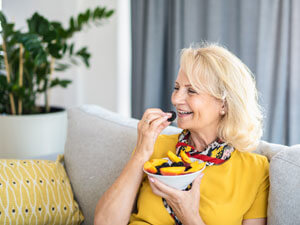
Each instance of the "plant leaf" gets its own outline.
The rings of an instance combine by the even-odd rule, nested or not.
[[[50,86],[50,88],[54,87],[59,85],[60,86],[64,88],[65,88],[73,81],[69,80],[66,79],[62,80],[61,80],[57,78],[56,78],[52,80]]]

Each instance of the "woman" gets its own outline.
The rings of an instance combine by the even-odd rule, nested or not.
[[[262,118],[261,113],[257,100],[257,93],[254,80],[248,68],[235,56],[224,48],[213,44],[195,48],[183,49],[181,57],[180,68],[172,96],[172,103],[177,111],[178,118],[177,122],[179,127],[183,129],[183,133],[176,135],[158,135],[171,123],[166,120],[172,116],[159,109],[147,109],[138,125],[138,138],[135,150],[130,160],[116,181],[105,193],[98,202],[95,213],[95,224],[153,224],[158,225],[179,224],[190,225],[194,224],[221,225],[261,225],[266,224],[268,190],[269,186],[268,171],[269,166],[266,157],[248,152],[256,148],[262,133],[261,122]],[[177,153],[188,150],[192,156],[206,161],[207,166],[203,173],[195,179],[190,190],[179,191],[165,185],[152,177],[145,177],[142,170],[144,163],[152,158],[164,158],[169,150]],[[132,211],[137,198],[137,211]]]

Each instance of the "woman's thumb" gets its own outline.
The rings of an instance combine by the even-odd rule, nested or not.
[[[192,190],[196,190],[199,191],[200,184],[202,179],[204,175],[204,173],[200,173],[193,182],[192,186]]]

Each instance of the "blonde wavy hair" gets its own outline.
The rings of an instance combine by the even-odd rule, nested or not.
[[[220,100],[225,104],[226,113],[220,121],[218,129],[218,137],[241,151],[251,151],[256,148],[262,135],[262,114],[261,109],[258,103],[258,96],[254,76],[246,65],[237,57],[225,48],[217,44],[212,44],[204,43],[199,46],[183,49],[181,53],[181,67],[185,72],[191,84],[196,91],[203,92],[203,91]]]

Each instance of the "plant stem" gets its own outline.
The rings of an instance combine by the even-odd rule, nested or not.
[[[46,93],[46,111],[47,113],[50,112],[50,107],[49,103],[50,97],[50,91],[47,86]],[[53,57],[51,57],[50,70],[50,74],[49,79],[51,85],[51,79],[53,75],[54,70],[55,58]]]
[[[3,49],[4,55],[5,67],[7,75],[6,78],[7,76],[7,82],[9,83],[11,82],[10,77],[10,73],[8,59],[6,45],[5,39],[3,37]],[[13,95],[12,93],[9,93],[9,97],[11,106],[11,112],[14,116],[16,113],[15,105]]]
[[[22,87],[23,85],[23,45],[21,44],[20,43],[19,59],[19,86]],[[18,100],[18,114],[21,115],[22,113],[22,100],[20,97]]]

